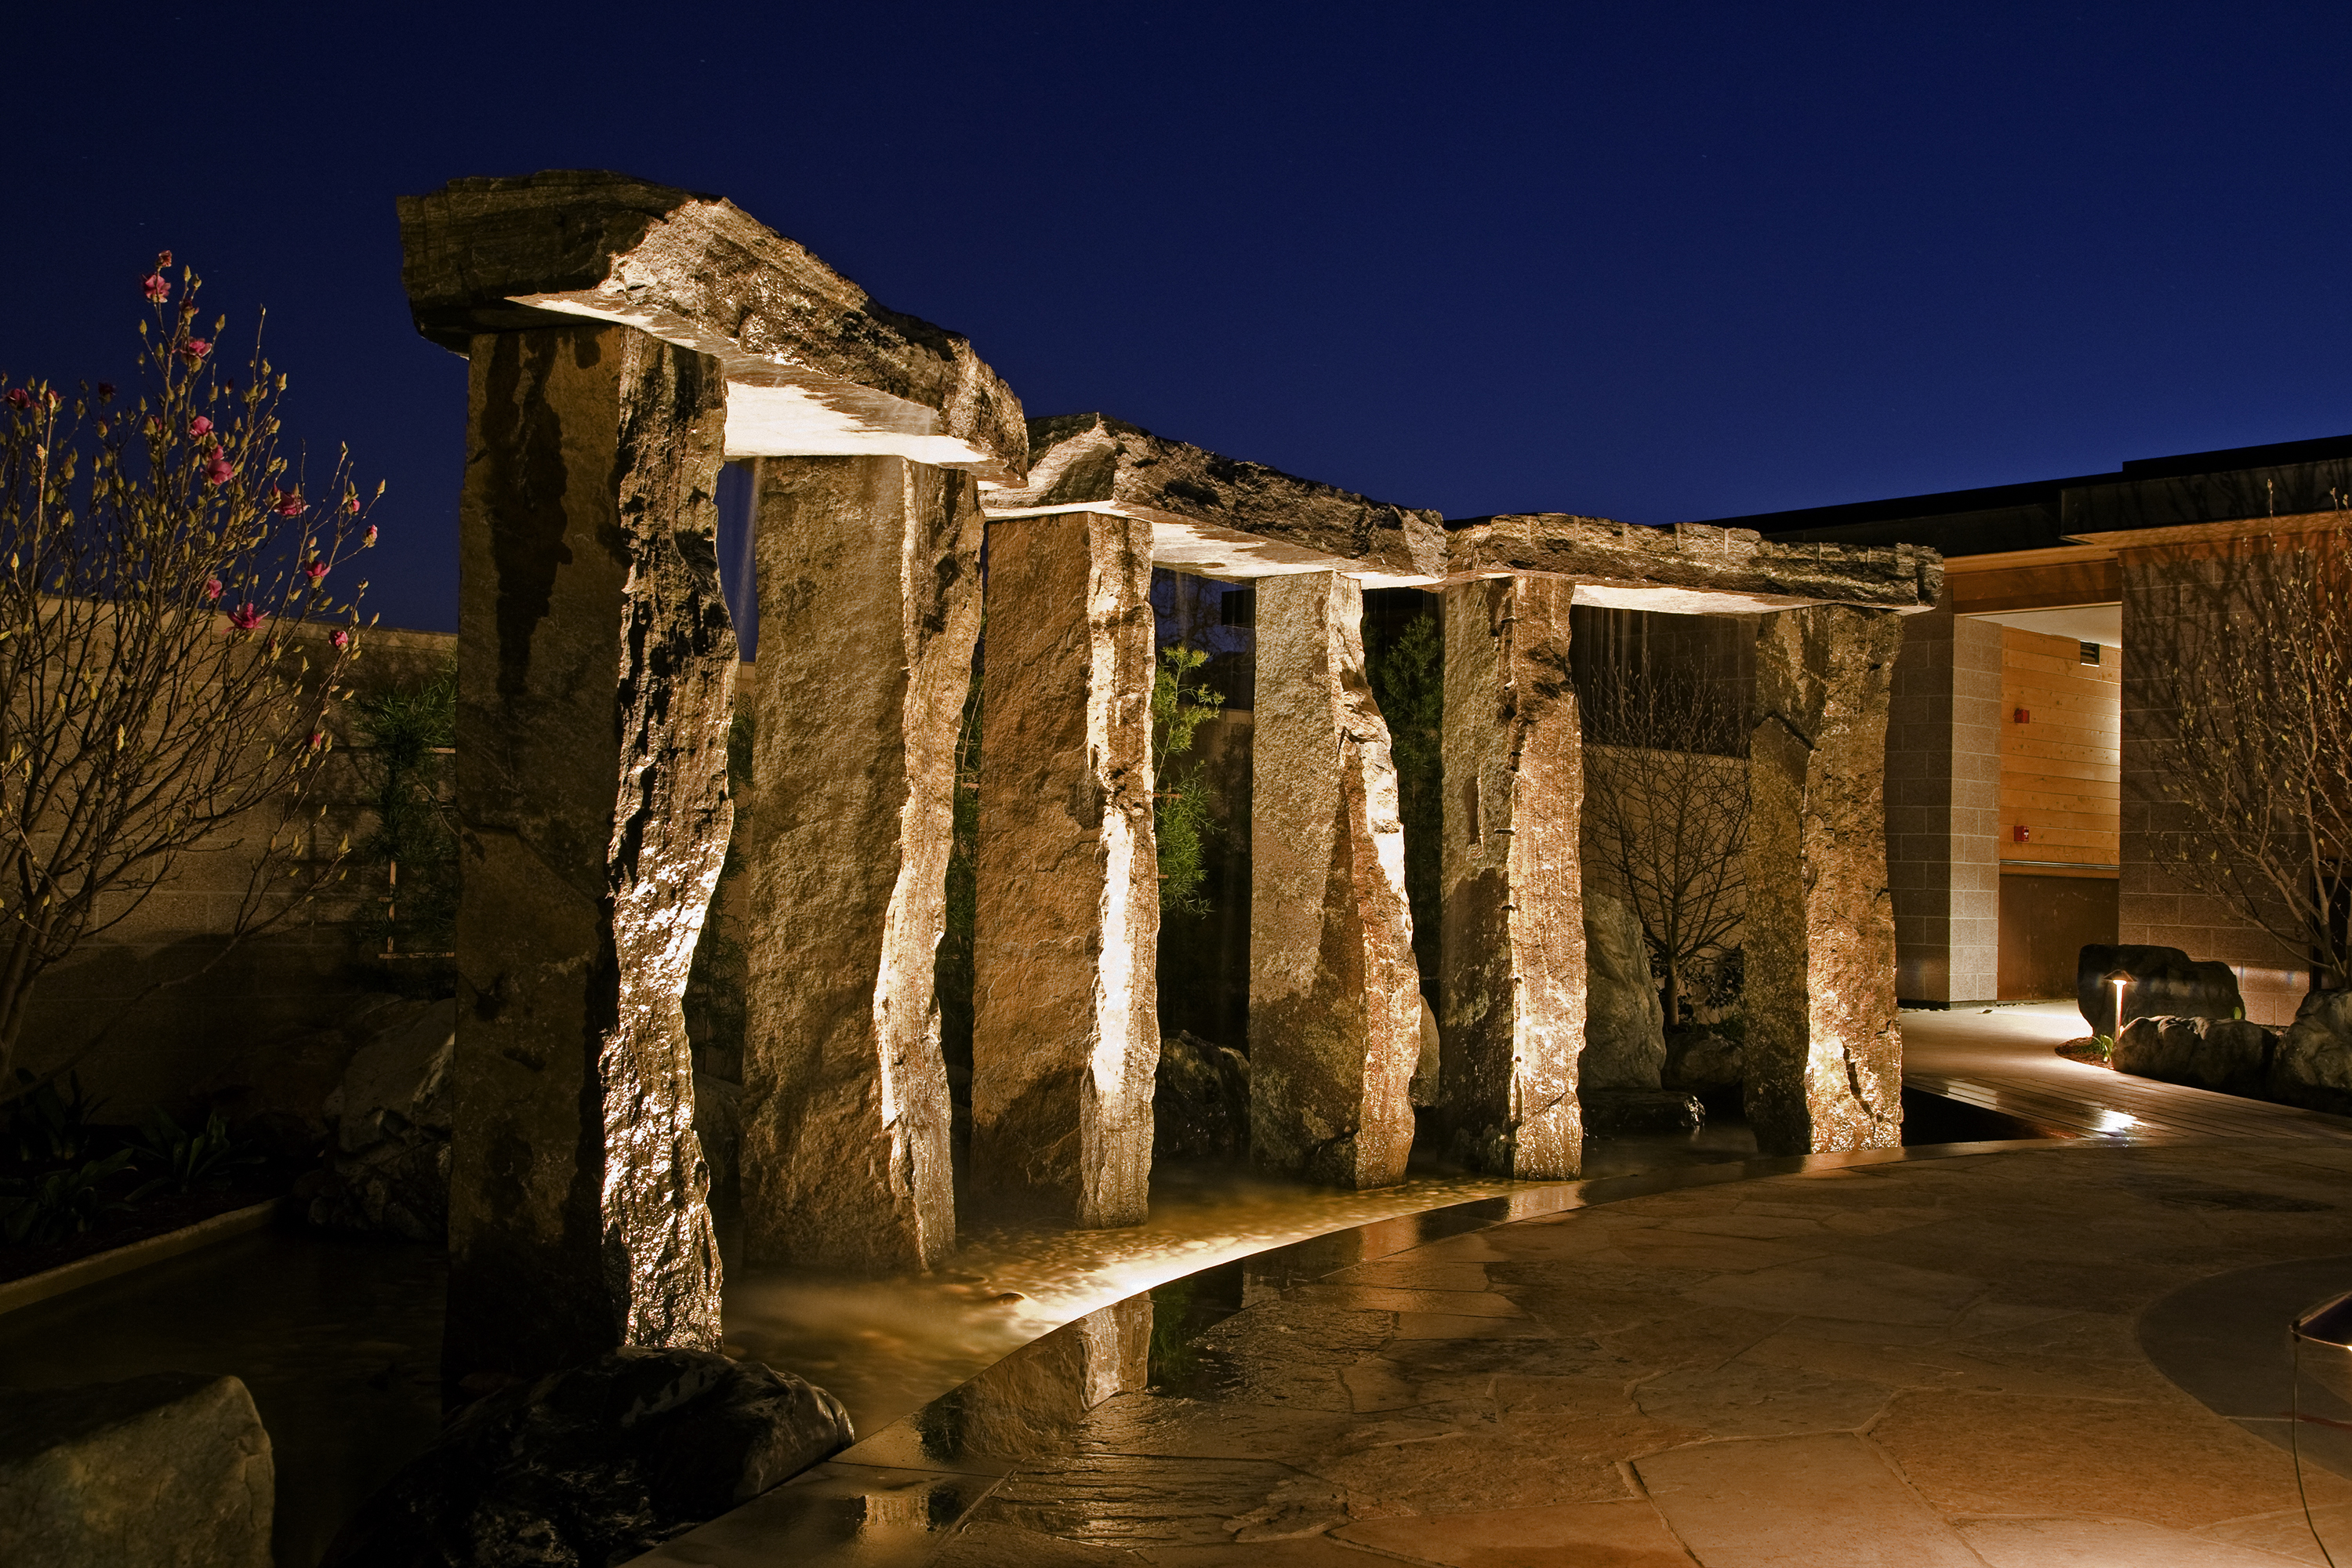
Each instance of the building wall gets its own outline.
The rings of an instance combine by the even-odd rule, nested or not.
[[[1885,782],[1889,873],[1897,940],[1897,993],[1906,1003],[1941,1005],[1991,999],[1998,989],[1999,871],[1995,837],[1998,805],[2002,627],[1955,616],[1948,602],[1935,611],[1907,617],[1891,693]]]
[[[2237,968],[2249,1018],[2276,1027],[2290,1023],[2310,984],[2310,973],[2257,926],[2236,913],[2221,900],[2189,888],[2169,875],[2158,856],[2158,842],[2172,810],[2154,798],[2151,738],[2162,721],[2147,662],[2127,662],[2122,689],[2121,748],[2124,776],[2120,819],[2119,941],[2178,947],[2196,959],[2222,961]],[[2194,589],[2215,571],[2212,558],[2192,547],[2125,550],[2121,573],[2126,649],[2176,647],[2182,607],[2202,599]]]

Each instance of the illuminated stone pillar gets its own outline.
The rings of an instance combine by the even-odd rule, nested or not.
[[[1745,1110],[1764,1152],[1785,1154],[1900,1146],[1902,1054],[1895,988],[1894,910],[1887,873],[1884,773],[1890,691],[1903,621],[1892,613],[1824,605],[1766,615],[1758,634],[1745,904]]]
[[[621,326],[584,326],[478,335],[470,340],[467,458],[460,500],[461,595],[456,795],[464,883],[457,924],[459,986],[445,1371],[453,1392],[478,1374],[527,1377],[625,1345],[717,1348],[720,1268],[705,1201],[708,1175],[693,1126],[692,1073],[680,999],[730,827],[725,745],[738,651],[716,577],[716,497],[727,394],[716,361]]]
[[[1580,850],[1583,771],[1580,723],[1570,657],[1571,582],[1532,577],[1479,580],[1446,589],[1444,683],[1444,921],[1439,1011],[1444,1094],[1456,1155],[1488,1173],[1524,1179],[1560,1179],[1579,1174],[1581,1141],[1577,1071],[1587,1023],[1587,960]]]
[[[761,634],[752,715],[753,809],[743,855],[748,952],[741,1179],[747,1248],[751,1258],[872,1272],[928,1268],[955,1245],[950,1096],[933,978],[952,839],[954,752],[979,625],[982,519],[972,477],[887,456],[761,458],[754,468]]]
[[[1156,628],[1150,603],[1151,525],[1109,513],[1073,512],[996,519],[990,523],[977,866],[971,1190],[979,1201],[1042,1212],[1086,1228],[1139,1224],[1145,1218],[1153,1137],[1152,1100],[1159,1049],[1155,976],[1160,905],[1151,801],[1150,706]]]
[[[1341,1186],[1375,1188],[1402,1180],[1415,1131],[1409,1088],[1421,1051],[1421,1002],[1404,885],[1402,837],[1390,736],[1363,670],[1360,587],[1352,578],[1318,572],[1257,580],[1255,701],[1253,737],[1250,1024],[1253,1155],[1259,1163]]]

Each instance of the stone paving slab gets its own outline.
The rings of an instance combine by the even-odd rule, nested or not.
[[[2125,1146],[2086,1142],[1857,1155],[1649,1184],[1638,1196],[1468,1229],[1391,1229],[1385,1252],[1325,1245],[1215,1268],[1094,1314],[801,1480],[639,1561],[646,1563],[1363,1563],[1383,1560],[1481,1568],[1519,1563],[1765,1565],[2095,1563],[2120,1568],[2318,1562],[2289,1457],[2179,1388],[2152,1364],[2136,1330],[2142,1310],[2230,1268],[2352,1253],[2352,1148],[2301,1141]],[[2312,1501],[2352,1522],[2352,1483],[2321,1475]]]

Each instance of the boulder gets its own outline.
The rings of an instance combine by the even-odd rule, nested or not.
[[[1705,1109],[1692,1094],[1669,1090],[1588,1089],[1579,1090],[1586,1134],[1603,1137],[1646,1133],[1684,1133],[1696,1131],[1705,1123]]]
[[[714,1196],[735,1194],[741,1134],[741,1084],[701,1071],[694,1074],[695,1113],[693,1124],[709,1172],[709,1190]]]
[[[1663,1008],[1639,918],[1624,903],[1588,889],[1585,896],[1583,922],[1587,947],[1587,1010],[1584,1043],[1577,1080],[1580,1088],[1658,1090],[1666,1053]]]
[[[56,1568],[270,1568],[274,1486],[273,1450],[246,1387],[237,1378],[166,1372],[110,1384],[0,1393],[0,1563]]]
[[[1155,1157],[1173,1158],[1239,1158],[1248,1151],[1250,1124],[1250,1059],[1230,1047],[1213,1045],[1186,1031],[1162,1040],[1153,1101]]]
[[[1424,996],[1420,1006],[1421,1032],[1420,1056],[1409,1088],[1412,1103],[1417,1110],[1434,1107],[1443,1103],[1442,1037],[1433,1010]]]
[[[363,1505],[330,1546],[322,1568],[530,1568],[622,1563],[763,1492],[847,1446],[854,1433],[838,1400],[800,1378],[704,1351],[626,1349],[488,1396],[459,1412],[435,1443]]]
[[[2165,946],[2084,944],[2078,953],[2077,991],[2079,1010],[2095,1035],[2115,1036],[2116,987],[2103,977],[2118,968],[2134,977],[2126,988],[2125,1009],[2127,1018],[2152,1016],[2242,1018],[2245,1011],[2233,970],[2219,961],[2194,961],[2182,950]]]
[[[1660,1076],[1663,1088],[1703,1096],[1714,1094],[1738,1094],[1742,1084],[1744,1050],[1739,1039],[1704,1029],[1687,1028],[1672,1031],[1666,1038],[1666,1058]]]
[[[2267,1086],[2270,1099],[2336,1114],[2352,1115],[2352,990],[2310,993],[2300,1005],[2295,1020],[2279,1039],[2273,1059]]]
[[[387,992],[360,993],[329,1026],[278,1031],[227,1054],[193,1086],[188,1110],[200,1123],[205,1111],[219,1110],[243,1137],[279,1154],[314,1154],[330,1140],[332,1131],[327,1107],[359,1047],[385,1028],[412,1016],[425,1005]]]
[[[382,1233],[438,1244],[446,1235],[454,1091],[453,1076],[457,1003],[451,999],[385,1010],[384,1026],[360,1046],[325,1109],[333,1132],[323,1181],[310,1200],[310,1223],[326,1227]]]
[[[2249,1021],[2202,1016],[2147,1016],[2130,1019],[2115,1045],[2110,1062],[2116,1070],[2173,1083],[2257,1097],[2264,1093],[2274,1041],[2270,1032]]]

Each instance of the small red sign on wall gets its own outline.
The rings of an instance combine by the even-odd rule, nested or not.
[[[2019,843],[2025,843],[2030,841],[2030,827],[2025,825],[2021,824],[2014,826],[2012,832],[2013,841]]]
[[[2028,724],[2031,721],[2031,714],[2030,710],[2023,708],[2014,709],[2014,721],[2019,725]]]

